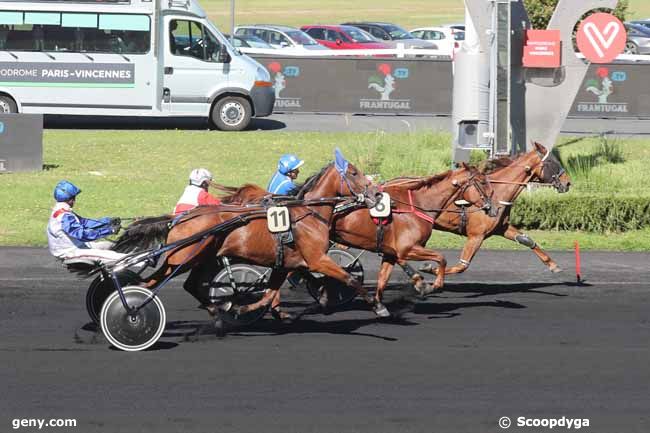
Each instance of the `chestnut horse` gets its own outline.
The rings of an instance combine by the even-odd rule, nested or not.
[[[403,267],[420,293],[425,294],[440,290],[444,284],[444,273],[439,273],[432,286],[428,289],[422,276],[407,264],[407,260],[426,261],[435,261],[441,269],[445,269],[446,261],[443,255],[425,247],[432,231],[435,218],[454,200],[462,199],[477,207],[482,212],[491,208],[492,189],[485,175],[463,164],[461,169],[427,177],[415,178],[396,178],[382,185],[382,189],[390,194],[391,200],[396,206],[390,217],[376,224],[367,207],[336,215],[331,237],[339,243],[358,248],[382,253],[382,269],[379,275],[378,285],[375,297],[375,313],[384,317],[390,315],[382,303],[383,292],[389,279],[392,267],[396,262]],[[254,185],[246,185],[239,189],[217,186],[221,189],[233,193],[225,200],[242,203],[254,202],[269,193]]]
[[[146,287],[154,287],[176,273],[183,272],[206,260],[214,260],[215,255],[242,259],[253,264],[273,268],[268,284],[270,289],[261,300],[254,304],[238,307],[241,314],[269,305],[290,270],[304,268],[329,276],[353,288],[372,305],[373,299],[368,297],[361,283],[338,265],[327,255],[330,228],[336,204],[342,202],[341,197],[363,197],[366,204],[374,206],[376,189],[361,171],[344,159],[337,149],[335,163],[328,164],[317,174],[308,179],[297,194],[296,199],[305,201],[288,205],[293,236],[293,242],[283,248],[283,259],[280,266],[275,266],[278,255],[278,242],[267,226],[266,214],[261,206],[250,207],[227,205],[197,207],[181,218],[166,234],[167,244],[186,239],[209,230],[224,222],[256,212],[257,216],[245,224],[226,232],[212,232],[192,244],[180,246],[167,254],[162,265],[144,282]],[[117,240],[124,247],[128,245],[129,236],[138,243],[146,242],[148,238],[159,236],[145,222],[141,228],[149,233],[143,238],[137,226],[125,234],[128,238]],[[210,314],[215,315],[219,312],[211,305]],[[162,232],[167,225],[158,223]]]
[[[513,203],[530,182],[535,181],[552,185],[560,193],[568,192],[571,183],[569,177],[556,156],[540,144],[535,143],[534,149],[513,159],[504,158],[487,162],[498,167],[487,174],[494,190],[494,205],[499,212],[494,216],[481,212],[467,212],[463,218],[460,208],[451,202],[448,208],[435,221],[435,229],[463,235],[468,238],[461,254],[459,263],[444,272],[448,274],[462,273],[466,270],[485,239],[493,235],[499,235],[530,248],[552,272],[560,272],[561,268],[538,246],[534,240],[510,224],[510,214]],[[421,272],[439,273],[431,267],[424,267]]]

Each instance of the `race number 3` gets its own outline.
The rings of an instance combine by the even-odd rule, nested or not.
[[[286,207],[271,207],[267,209],[267,225],[270,232],[275,233],[285,232],[289,230],[290,226],[290,218],[289,209]]]
[[[390,203],[391,205],[390,194],[383,192],[385,193],[381,193],[381,198],[378,202],[374,207],[370,209],[370,215],[375,218],[385,218],[391,215],[391,210]]]

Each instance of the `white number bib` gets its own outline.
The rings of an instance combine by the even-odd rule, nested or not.
[[[385,218],[391,215],[391,202],[390,195],[386,192],[381,193],[381,198],[374,208],[370,208],[370,215],[375,218]]]
[[[275,233],[287,232],[290,228],[290,216],[288,207],[271,207],[267,209],[267,225],[270,232]]]

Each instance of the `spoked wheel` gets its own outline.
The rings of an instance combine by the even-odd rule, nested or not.
[[[86,296],[86,306],[89,316],[94,323],[99,324],[99,314],[104,303],[111,293],[113,293],[116,289],[112,280],[104,278],[100,275],[93,281],[88,289]],[[121,287],[138,284],[141,280],[138,274],[128,270],[124,270],[116,276]]]
[[[162,302],[157,296],[150,300],[146,305],[142,306],[153,294],[150,290],[136,286],[128,286],[122,289],[128,305],[135,308],[132,312],[126,310],[122,303],[117,291],[113,292],[106,300],[101,310],[100,317],[101,328],[107,340],[116,347],[125,351],[140,351],[146,349],[156,343],[164,331],[166,322],[166,314]]]
[[[243,264],[230,265],[230,272],[228,272],[228,268],[224,269],[217,275],[213,281],[211,292],[213,301],[216,298],[224,307],[221,313],[221,317],[224,322],[237,326],[243,326],[251,324],[262,318],[267,311],[270,305],[265,306],[249,312],[241,314],[239,312],[239,307],[256,303],[264,297],[267,287],[267,273],[264,274],[252,266]]]
[[[308,273],[304,276],[307,289],[310,294],[315,300],[319,300],[324,289],[328,295],[328,306],[333,307],[341,306],[350,302],[358,295],[354,289],[339,281],[318,273]],[[334,248],[329,250],[327,254],[331,259],[363,284],[364,278],[364,271],[360,260],[356,260],[355,256],[348,252]]]

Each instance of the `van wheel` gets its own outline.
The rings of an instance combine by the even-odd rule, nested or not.
[[[17,105],[15,101],[10,97],[5,95],[0,95],[0,113],[6,114],[13,113],[17,113],[18,111]]]
[[[214,124],[218,129],[226,131],[239,131],[244,129],[249,125],[252,112],[251,105],[245,98],[233,96],[226,96],[215,103],[212,110],[211,119]]]

